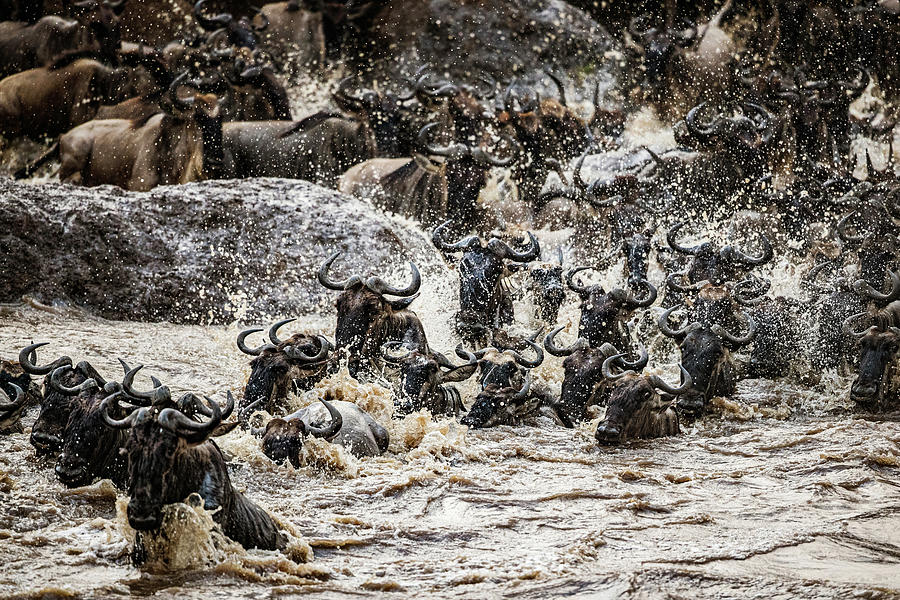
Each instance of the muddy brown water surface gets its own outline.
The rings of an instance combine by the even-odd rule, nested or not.
[[[592,439],[597,418],[572,432],[539,419],[536,425],[471,431],[455,422],[417,414],[393,420],[389,392],[375,384],[358,384],[343,373],[320,384],[363,406],[388,426],[393,440],[388,455],[358,460],[323,440],[308,443],[302,468],[272,465],[249,435],[234,431],[218,441],[230,459],[233,483],[291,527],[298,536],[294,553],[245,551],[210,531],[209,516],[183,505],[166,517],[164,549],[152,565],[138,569],[129,561],[133,534],[124,518],[125,497],[107,482],[67,491],[55,479],[52,460],[36,458],[25,433],[0,437],[0,597],[215,597],[219,598],[383,596],[483,597],[718,598],[900,598],[900,548],[897,415],[866,416],[848,411],[845,380],[826,377],[812,389],[747,380],[732,399],[718,401],[714,412],[676,437],[601,448]],[[102,373],[117,374],[116,356],[141,362],[175,388],[218,394],[241,388],[249,369],[232,341],[239,328],[110,322],[73,309],[52,309],[28,302],[0,308],[0,346],[3,358],[34,337],[54,341],[55,350],[90,360]],[[551,382],[559,369],[548,363],[541,371]],[[306,543],[314,552],[312,562],[302,563]],[[298,405],[314,401],[315,392],[294,400]],[[327,327],[327,321],[308,321],[310,329]],[[28,427],[37,415],[33,408],[24,417]]]

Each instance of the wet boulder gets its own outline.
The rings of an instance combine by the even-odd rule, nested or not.
[[[333,311],[335,295],[321,286],[314,275],[320,263],[336,250],[344,253],[334,265],[336,276],[377,274],[404,286],[409,274],[408,260],[414,260],[422,271],[424,296],[430,286],[446,285],[447,274],[442,261],[425,234],[407,222],[385,215],[365,201],[301,181],[270,179],[207,182],[159,188],[147,193],[130,193],[114,187],[84,188],[60,184],[22,184],[0,178],[0,302],[16,302],[26,295],[42,303],[62,302],[78,305],[106,318],[130,320],[165,320],[180,323],[226,323],[239,319],[248,321]]]

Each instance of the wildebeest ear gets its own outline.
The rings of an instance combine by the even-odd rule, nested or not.
[[[418,296],[418,293],[410,297],[387,301],[393,310],[402,310],[408,308],[411,304]]]
[[[461,366],[453,369],[445,373],[443,373],[441,378],[443,382],[460,382],[466,380],[474,374],[479,365],[475,363]]]
[[[210,437],[220,437],[225,435],[234,429],[240,424],[237,420],[233,422],[225,423],[220,424],[213,432]]]
[[[427,157],[417,152],[413,152],[413,158],[417,165],[424,170],[433,174],[440,174],[441,169],[439,164],[436,163]]]

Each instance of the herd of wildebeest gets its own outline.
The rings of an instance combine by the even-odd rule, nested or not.
[[[331,399],[286,415],[290,395],[309,391],[345,364],[351,377],[392,386],[397,417],[423,410],[474,428],[521,424],[540,414],[569,429],[591,418],[595,406],[607,407],[594,435],[600,445],[678,434],[680,421],[701,418],[714,398],[732,395],[740,378],[796,378],[798,366],[856,374],[848,395],[866,412],[896,408],[900,313],[898,238],[900,188],[893,162],[900,38],[900,12],[895,1],[727,3],[700,26],[685,20],[673,1],[655,15],[634,16],[621,33],[627,93],[623,109],[604,109],[596,92],[588,119],[567,103],[565,80],[548,70],[556,95],[542,98],[536,87],[479,75],[454,82],[434,68],[417,68],[404,91],[376,91],[344,78],[332,95],[337,109],[293,121],[281,77],[296,77],[276,59],[312,40],[321,47],[299,53],[326,61],[328,3],[283,2],[265,5],[254,19],[209,13],[203,0],[193,10],[199,31],[157,49],[122,40],[117,18],[126,2],[68,2],[69,17],[42,16],[40,2],[22,3],[21,21],[0,24],[0,135],[52,140],[48,152],[18,174],[26,175],[58,156],[61,180],[85,185],[114,184],[133,191],[209,178],[268,176],[305,179],[372,199],[379,207],[416,219],[432,232],[433,245],[458,272],[460,309],[453,320],[460,343],[453,359],[430,347],[423,325],[412,308],[423,281],[413,262],[410,282],[400,288],[377,276],[334,277],[340,252],[321,263],[317,281],[338,293],[334,341],[309,333],[279,334],[293,318],[274,323],[256,348],[247,340],[264,329],[241,331],[236,346],[253,359],[241,401],[228,394],[226,405],[188,393],[177,398],[155,377],[148,392],[134,385],[137,368],[124,363],[121,382],[67,356],[39,361],[53,347],[44,341],[22,348],[17,362],[2,362],[0,384],[8,400],[0,405],[0,432],[22,432],[22,411],[40,405],[29,439],[40,456],[57,454],[56,477],[68,487],[107,478],[129,495],[128,521],[137,530],[159,529],[163,506],[198,492],[228,536],[248,547],[277,548],[285,542],[271,516],[232,487],[225,457],[211,438],[240,427],[258,437],[267,457],[299,466],[306,436],[330,439],[360,457],[388,451],[388,430],[355,404]],[[537,223],[559,220],[600,252],[593,264],[566,269],[562,252],[543,255],[536,235],[517,231],[480,236],[490,218],[478,197],[492,169],[507,169],[517,199]],[[630,109],[646,106],[673,123],[676,148],[662,153],[638,147],[611,179],[583,180],[586,159],[618,148]],[[675,381],[642,373],[650,361],[648,322],[680,350],[680,377]],[[778,256],[802,267],[798,297],[775,296],[761,271]],[[511,276],[525,282],[540,329],[532,336],[517,336]],[[727,242],[685,243],[703,212],[731,221]],[[532,375],[546,354],[564,358],[560,395]],[[577,336],[566,343],[557,319],[570,290],[581,304]],[[887,147],[887,164],[877,170],[867,150],[859,178],[853,141],[860,136]],[[621,263],[623,285],[608,289],[584,277],[590,269],[605,270]],[[850,108],[865,92],[882,101],[868,117],[854,116]],[[477,377],[477,396],[467,399],[451,384]],[[665,275],[653,284],[649,270],[654,258]],[[346,2],[345,15],[361,3]]]

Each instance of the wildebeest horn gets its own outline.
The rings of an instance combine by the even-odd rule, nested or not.
[[[564,87],[563,83],[559,77],[549,69],[546,73],[556,86],[560,100],[560,104],[565,107],[567,107],[567,101]]]
[[[856,293],[867,296],[874,300],[884,302],[892,302],[900,298],[900,274],[889,270],[889,276],[891,280],[891,290],[887,293],[883,293],[873,288],[868,282],[863,279],[857,280],[853,285],[853,289]]]
[[[289,345],[284,348],[285,355],[294,360],[304,363],[315,363],[320,362],[327,357],[329,352],[333,349],[332,344],[323,336],[319,335],[315,337],[320,342],[320,349],[315,355],[308,355],[302,352],[298,349]]]
[[[677,272],[675,273],[671,273],[667,278],[666,283],[666,287],[682,293],[693,292],[701,289],[711,282],[707,279],[696,283],[683,285],[675,282],[676,277],[683,277],[687,274],[683,272]]]
[[[692,377],[683,365],[679,365],[681,372],[682,380],[680,385],[676,387],[669,384],[657,375],[652,375],[650,378],[651,383],[657,388],[670,394],[676,396],[686,391],[693,386],[693,382]]]
[[[114,11],[116,15],[120,15],[124,11],[126,0],[120,0],[116,1],[108,0],[104,0],[103,5],[110,9]]]
[[[407,348],[402,341],[394,341],[386,342],[381,347],[381,354],[385,361],[393,364],[397,364],[405,358],[412,354],[414,350]],[[397,350],[404,350],[403,354],[393,354]]]
[[[732,296],[737,303],[746,307],[755,306],[761,303],[766,299],[765,294],[771,286],[770,280],[764,280],[764,287],[760,290],[751,290],[743,291],[743,288],[748,288],[758,281],[752,278],[743,280],[734,285],[732,289]],[[754,293],[756,297],[750,297],[750,293]]]
[[[694,329],[700,326],[699,324],[687,322],[680,330],[673,330],[669,323],[670,315],[676,310],[682,307],[682,305],[676,305],[665,310],[658,319],[658,326],[662,334],[679,341]]]
[[[463,349],[461,344],[457,346],[456,351],[458,355],[466,359],[467,363],[462,365],[456,366],[451,363],[447,366],[448,370],[441,373],[440,378],[441,382],[459,382],[469,378],[473,375],[479,363],[478,357],[473,353]]]
[[[681,221],[672,226],[667,234],[667,242],[672,249],[685,254],[694,255],[700,250],[701,246],[688,247],[680,245],[675,239],[678,232],[687,222],[685,221]]]
[[[570,289],[581,296],[584,296],[590,293],[590,286],[581,285],[575,282],[574,277],[579,272],[592,269],[592,267],[586,266],[579,266],[567,272],[565,280]]]
[[[146,414],[147,408],[139,407],[134,409],[124,418],[120,420],[113,419],[109,414],[109,410],[111,406],[117,409],[121,408],[118,403],[118,398],[125,393],[121,390],[115,392],[102,400],[100,407],[100,412],[102,417],[107,425],[115,429],[126,429],[132,426],[141,415]]]
[[[296,320],[295,318],[289,318],[277,322],[273,324],[270,328],[268,332],[268,337],[271,343],[277,346],[281,344],[281,340],[277,336],[278,329],[287,324]]]
[[[476,236],[471,236],[460,240],[454,243],[450,243],[445,240],[443,236],[446,229],[453,221],[449,219],[437,227],[432,234],[432,241],[441,250],[447,252],[464,251],[474,247],[480,244],[480,239]]]
[[[233,19],[232,15],[225,13],[221,13],[212,17],[206,17],[203,13],[203,6],[207,0],[199,0],[194,6],[193,14],[194,18],[200,27],[207,31],[215,31],[231,23]]]
[[[456,96],[459,92],[459,87],[450,82],[443,80],[439,80],[435,83],[429,85],[429,79],[432,77],[433,73],[424,72],[417,80],[415,86],[415,92],[431,98],[446,98]]]
[[[507,350],[510,354],[520,366],[527,368],[536,368],[541,365],[544,359],[544,353],[540,346],[530,339],[524,339],[524,343],[530,346],[534,351],[537,357],[531,362],[515,350]]]
[[[623,353],[618,353],[606,358],[602,364],[601,369],[601,373],[604,379],[611,381],[615,381],[625,376],[630,373],[634,374],[634,371],[627,371],[627,370],[617,374],[612,373],[612,364],[616,361],[621,359],[626,355]]]
[[[380,295],[388,295],[400,297],[410,297],[416,295],[421,286],[421,276],[416,264],[410,261],[409,263],[412,274],[412,281],[407,287],[403,288],[393,287],[381,278],[376,276],[369,277],[364,284],[369,290]]]
[[[421,128],[418,137],[418,141],[419,145],[426,149],[429,154],[454,158],[460,158],[470,153],[470,149],[465,143],[453,143],[447,146],[434,146],[427,140],[432,129],[438,127],[439,123],[430,123]]]
[[[641,308],[647,307],[651,305],[656,301],[658,294],[657,288],[647,280],[641,280],[637,283],[647,285],[648,291],[647,297],[639,300],[634,298],[634,291],[629,291],[628,295],[626,299],[626,304],[632,307]]]
[[[702,141],[707,140],[717,131],[716,122],[705,124],[698,123],[698,113],[705,108],[707,103],[703,102],[689,111],[685,118],[685,124],[688,130],[693,136]]]
[[[161,386],[158,386],[149,392],[143,392],[135,390],[132,386],[134,378],[137,372],[143,368],[143,365],[139,365],[132,369],[125,374],[122,383],[122,388],[127,394],[135,398],[143,400],[153,400],[155,390]]]
[[[529,245],[527,249],[521,252],[516,251],[503,241],[493,237],[488,243],[488,248],[499,258],[523,263],[532,261],[538,258],[541,252],[539,242],[532,232],[527,232],[529,239]]]
[[[508,138],[510,146],[514,149],[506,158],[498,158],[479,147],[470,148],[469,151],[473,159],[477,162],[483,165],[497,167],[506,167],[513,163],[516,159],[516,154],[517,144],[512,138]]]
[[[360,277],[354,275],[342,282],[331,280],[328,275],[328,271],[333,263],[342,252],[336,252],[329,257],[320,267],[317,273],[318,281],[325,287],[332,290],[342,291],[362,281]]]
[[[263,328],[251,328],[243,331],[238,334],[236,343],[239,349],[244,353],[253,356],[259,356],[263,350],[274,346],[271,344],[263,344],[256,348],[250,348],[245,344],[245,340],[249,335],[263,331]]]
[[[0,402],[0,412],[11,412],[19,409],[25,404],[26,400],[25,394],[21,387],[12,383],[8,383],[15,393],[15,399],[8,403]],[[0,389],[0,392],[9,399],[8,395]]]
[[[741,346],[750,342],[755,338],[757,331],[757,325],[754,319],[747,315],[742,315],[747,322],[748,326],[748,331],[744,336],[740,337],[735,336],[729,332],[723,327],[721,325],[715,324],[711,327],[712,332],[734,345]]]
[[[72,366],[72,362],[71,358],[64,356],[45,366],[37,366],[34,362],[36,359],[36,349],[49,344],[49,342],[41,342],[43,343],[32,344],[22,349],[19,354],[18,359],[20,365],[25,372],[31,375],[45,375],[64,365]]]
[[[517,392],[513,398],[514,401],[521,401],[526,399],[530,391],[532,383],[532,375],[530,371],[526,375],[523,386],[518,393]]]
[[[93,378],[87,379],[80,384],[74,387],[67,387],[59,381],[59,377],[66,371],[72,370],[71,366],[63,366],[54,370],[50,377],[50,388],[63,395],[74,396],[91,389],[99,389],[99,386]]]
[[[572,345],[566,348],[562,348],[556,345],[555,339],[559,332],[563,330],[566,326],[558,326],[545,336],[544,341],[544,347],[548,353],[554,356],[561,357],[568,356],[578,351],[588,349],[590,346],[587,340],[582,337],[578,338]]]
[[[853,236],[847,233],[846,229],[849,224],[849,220],[856,214],[856,210],[855,209],[840,219],[836,225],[837,232],[842,241],[846,243],[856,243],[861,242],[864,238],[864,236],[860,234]]]
[[[764,247],[762,255],[758,257],[753,257],[742,252],[736,249],[733,250],[733,255],[736,260],[746,265],[751,265],[755,266],[765,264],[773,258],[773,247],[765,235],[760,235]]]
[[[177,93],[178,88],[185,83],[188,76],[187,70],[176,77],[172,82],[169,88],[169,96],[172,103],[175,108],[181,110],[186,110],[192,107],[194,103],[194,98],[190,97],[186,99],[179,97]]]
[[[629,21],[628,30],[632,36],[640,38],[653,36],[658,32],[657,28],[653,27],[647,27],[646,29],[642,30],[638,28],[638,23],[641,21],[649,21],[650,14],[644,13],[645,14],[633,16]]]
[[[649,361],[649,354],[646,348],[642,343],[639,350],[638,358],[635,361],[631,362],[625,360],[625,355],[624,353],[620,355],[621,358],[620,363],[625,369],[640,372],[646,367]]]
[[[203,413],[208,413],[209,419],[206,423],[199,423],[175,408],[164,408],[156,419],[159,424],[190,444],[198,444],[204,442],[215,430],[233,411],[235,403],[233,395],[228,390],[226,409],[222,410],[218,403],[207,398],[208,411],[204,408]]]
[[[331,422],[328,426],[321,428],[310,425],[306,428],[310,435],[317,438],[323,438],[327,440],[338,434],[342,426],[342,417],[339,411],[330,403],[324,399],[319,399],[328,411],[331,417]]]
[[[845,335],[860,338],[865,334],[869,325],[865,325],[862,329],[858,330],[853,329],[853,323],[858,319],[862,317],[869,317],[868,313],[862,312],[850,316],[843,321],[842,326],[842,330]]]

